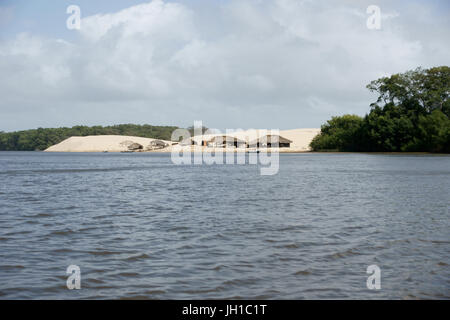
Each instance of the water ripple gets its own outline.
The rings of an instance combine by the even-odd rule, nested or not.
[[[0,290],[1,299],[310,299],[450,299],[450,238],[449,199],[444,190],[450,190],[450,158],[429,156],[397,156],[357,154],[308,154],[280,156],[280,172],[273,176],[259,176],[256,166],[174,166],[169,155],[157,154],[65,154],[0,152],[0,175],[6,183],[0,184]],[[382,269],[382,290],[374,292],[366,288],[367,266],[376,264]],[[68,290],[66,268],[73,263],[81,268],[81,290]]]

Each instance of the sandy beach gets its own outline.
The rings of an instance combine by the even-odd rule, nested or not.
[[[46,149],[45,152],[118,152],[123,152],[128,151],[128,146],[123,142],[131,142],[140,144],[145,148],[153,141],[158,139],[155,139],[131,136],[111,135],[100,135],[96,136],[87,136],[81,137],[77,136],[71,137],[61,142]],[[171,141],[163,141],[166,143],[171,144]]]
[[[236,148],[232,147],[220,148],[205,147],[197,145],[195,146],[184,146],[177,144],[173,145],[172,141],[158,140],[163,142],[168,145],[162,149],[148,150],[151,143],[157,139],[130,136],[112,135],[99,135],[97,136],[71,137],[45,150],[47,152],[124,152],[129,151],[128,144],[135,143],[142,145],[143,149],[136,151],[147,152],[171,152],[175,147],[177,151],[208,152],[220,151],[227,152],[241,152],[252,151],[252,148]],[[289,148],[279,148],[279,152],[285,153],[296,152],[306,152],[310,150],[309,145],[311,141],[321,130],[313,128],[311,129],[301,129],[283,130],[279,131],[279,135],[292,141]],[[247,141],[251,140],[268,132],[267,130],[248,130],[232,133],[231,135]],[[202,139],[197,136],[193,139]]]

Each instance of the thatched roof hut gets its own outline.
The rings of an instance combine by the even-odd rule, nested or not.
[[[165,147],[169,145],[165,142],[161,140],[154,140],[150,142],[150,146],[157,147]]]
[[[126,141],[122,141],[120,144],[121,146],[128,147],[134,143],[133,141],[129,140],[124,140]]]
[[[143,149],[143,145],[142,145],[138,143],[133,143],[129,145],[128,146],[128,150],[133,151],[137,150],[141,150]]]
[[[189,138],[185,139],[179,142],[179,145],[184,146],[188,146],[193,145],[195,144],[193,139],[192,138]]]
[[[162,149],[168,146],[169,144],[161,140],[154,140],[152,141],[151,141],[147,148],[147,150],[151,150]]]
[[[218,145],[232,146],[239,147],[237,146],[245,145],[245,141],[235,137],[227,135],[218,135],[213,137],[209,140],[205,142],[208,143],[206,144],[211,143]]]
[[[203,146],[224,147],[228,146],[243,147],[285,147],[289,148],[292,141],[277,134],[271,134],[271,130],[254,130],[252,131],[241,131],[224,134],[212,134],[196,136],[184,140],[179,144],[185,146],[190,145]]]
[[[275,135],[269,134],[261,137],[257,139],[250,141],[249,145],[251,146],[262,147],[289,147],[292,142],[292,141],[279,135]]]

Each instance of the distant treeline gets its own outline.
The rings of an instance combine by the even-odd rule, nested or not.
[[[450,153],[450,68],[445,66],[428,69],[418,69],[372,81],[367,87],[370,91],[378,93],[378,98],[376,102],[371,104],[371,111],[363,117],[355,115],[346,115],[334,117],[321,127],[321,133],[313,139],[310,145],[314,151],[352,151],[375,152],[429,152]]]
[[[134,124],[122,124],[110,126],[94,126],[90,127],[86,126],[75,126],[71,128],[66,127],[56,128],[40,128],[36,129],[5,133],[0,131],[0,151],[25,151],[44,150],[51,146],[60,142],[72,136],[107,135],[123,135],[145,137],[166,140],[170,140],[172,132],[179,127],[169,126],[135,125]]]

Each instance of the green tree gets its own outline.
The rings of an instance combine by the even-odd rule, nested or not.
[[[450,110],[450,68],[445,66],[428,69],[417,69],[403,73],[396,74],[373,81],[367,86],[369,90],[378,94],[377,100],[371,104],[371,110],[358,125],[345,125],[346,121],[351,120],[343,117],[335,117],[322,127],[320,135],[313,139],[311,146],[313,150],[366,151],[412,151],[449,152],[450,146],[449,122]]]
[[[363,145],[362,150],[367,151],[398,151],[408,151],[403,148],[413,139],[415,130],[414,121],[411,116],[409,117],[400,109],[390,103],[383,108],[377,107],[373,108],[369,114],[365,116],[362,128],[364,139],[359,145]]]
[[[60,142],[72,136],[105,135],[123,135],[136,136],[166,140],[170,140],[172,132],[179,127],[168,126],[134,125],[132,124],[121,124],[123,125],[106,126],[108,127],[96,126],[92,127],[84,126],[75,126],[71,128],[64,127],[60,128],[42,128],[6,133],[0,131],[0,150],[5,151],[25,151],[44,150],[51,146]]]
[[[434,110],[431,115],[425,116],[420,116],[418,126],[418,135],[414,138],[409,147],[409,149],[414,151],[419,150],[425,150],[431,152],[441,152],[450,153],[450,120],[441,110]]]
[[[384,102],[384,105],[392,104],[406,110],[414,110],[420,113],[430,113],[434,110],[438,109],[444,112],[448,116],[450,88],[450,68],[446,66],[442,66],[424,70],[420,68],[413,70],[372,81],[367,87],[370,91],[378,93],[377,102],[372,105],[374,106]]]
[[[363,119],[356,115],[344,115],[340,117],[334,117],[321,127],[321,133],[314,138],[311,143],[311,148],[316,151],[320,150],[353,151],[359,149],[359,145],[360,141],[359,137]]]

